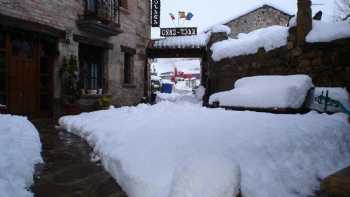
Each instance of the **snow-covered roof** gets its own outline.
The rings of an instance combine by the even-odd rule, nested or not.
[[[209,38],[209,34],[203,34],[205,33],[193,36],[186,36],[168,37],[163,39],[157,40],[153,40],[153,47],[156,48],[201,48],[205,46],[206,46],[208,38]]]
[[[225,19],[220,22],[205,29],[204,32],[207,32],[212,30],[212,28],[218,25],[223,25],[228,23],[234,20],[246,15],[259,9],[265,7],[270,7],[280,11],[286,14],[291,16],[296,14],[280,6],[274,4],[270,2],[268,3],[264,2],[266,3],[259,3],[254,6],[250,7],[249,9],[243,10],[237,14],[236,14]]]

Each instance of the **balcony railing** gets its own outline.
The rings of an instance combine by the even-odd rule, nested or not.
[[[86,0],[85,9],[85,17],[93,19],[97,19],[107,23],[113,22],[119,24],[119,0]]]
[[[119,24],[120,20],[119,4],[119,0],[85,0],[85,11],[83,16],[81,16],[78,22],[79,27],[83,30],[108,36],[112,36],[121,33]]]

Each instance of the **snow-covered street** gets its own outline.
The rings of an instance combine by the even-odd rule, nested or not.
[[[208,197],[231,197],[240,189],[243,196],[254,197],[269,197],[273,196],[298,197],[310,195],[319,188],[319,180],[350,164],[350,126],[345,115],[341,114],[329,115],[312,112],[302,115],[279,115],[266,113],[229,111],[221,109],[210,109],[186,102],[176,103],[165,101],[152,106],[148,105],[141,105],[82,114],[77,116],[67,116],[60,119],[60,126],[86,139],[100,157],[105,168],[117,181],[127,193],[129,197],[193,197],[197,196]]]
[[[32,124],[24,117],[5,115],[0,114],[0,196],[9,197],[31,197],[34,195],[27,190],[33,183],[34,165],[42,162],[41,153],[41,144],[38,132]]]
[[[350,0],[176,0],[0,0],[0,197],[350,197]]]

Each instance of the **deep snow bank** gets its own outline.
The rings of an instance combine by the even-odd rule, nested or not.
[[[41,154],[41,142],[37,131],[35,128],[26,118],[22,117],[7,115],[0,115],[0,196],[9,197],[29,197],[34,196],[26,189],[33,184],[34,165],[38,163],[42,162]]]
[[[283,76],[269,75],[267,76],[258,76],[241,78],[234,83],[234,89],[213,94],[210,97],[209,103],[212,104],[218,101],[221,106],[233,106],[237,107],[260,108],[290,108],[297,109],[302,106],[309,90],[313,87],[312,80],[308,75],[293,75]]]
[[[241,181],[240,185],[243,196],[260,197],[282,196],[287,197],[306,196],[318,188],[320,179],[350,164],[350,127],[344,115],[336,114],[331,116],[314,112],[303,115],[277,115],[265,113],[227,111],[220,109],[211,109],[203,108],[197,105],[183,103],[182,105],[167,102],[163,102],[153,106],[142,105],[83,114],[76,116],[67,116],[60,119],[60,125],[67,130],[84,137],[101,157],[103,165],[126,191],[130,197],[168,197],[174,191],[181,191],[184,197],[188,193],[194,193],[192,187],[183,187],[182,180],[188,180],[185,174],[181,175],[176,171],[186,164],[189,158],[196,160],[196,155],[204,155],[199,162],[193,161],[194,165],[205,169],[201,164],[208,162],[212,169],[221,168],[208,155],[214,155],[220,158],[230,161],[240,168]],[[201,178],[195,177],[195,184],[199,187],[207,186],[208,190],[215,192],[228,191],[226,183],[231,181],[235,182],[230,175],[222,180],[227,180],[227,182],[207,185],[206,174]],[[201,197],[208,197],[205,192]]]
[[[266,52],[275,49],[281,47],[287,44],[288,31],[288,27],[278,26],[270,26],[270,27],[258,29],[247,34],[239,34],[238,39],[230,39],[215,43],[211,48],[212,52],[213,52],[212,57],[214,61],[219,61],[225,58],[229,58],[241,55],[253,54],[257,53],[259,48],[264,48]]]
[[[176,167],[169,197],[235,197],[239,194],[240,184],[240,167],[233,161],[225,157],[218,155],[207,155],[194,155],[189,158],[185,158],[180,165]]]
[[[314,20],[313,23],[313,28],[307,36],[306,41],[311,43],[320,42],[330,42],[334,40],[345,38],[350,38],[350,24],[349,24],[345,22],[331,23],[327,23],[322,21],[318,21]]]

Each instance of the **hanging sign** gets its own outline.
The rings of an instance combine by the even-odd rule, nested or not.
[[[160,0],[152,0],[152,7],[151,22],[151,26],[154,27],[160,27],[160,11],[161,5]]]
[[[185,27],[181,28],[161,28],[160,32],[160,36],[165,37],[182,36],[190,36],[197,35],[197,28],[195,27]]]

